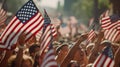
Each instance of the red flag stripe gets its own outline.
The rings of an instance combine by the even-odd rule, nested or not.
[[[41,46],[43,47],[45,42],[47,39],[51,34],[50,29],[51,31],[50,26],[49,26],[47,27],[45,32],[42,36],[43,39],[42,40]]]
[[[26,32],[25,32],[27,36],[29,34],[31,30],[32,30],[37,28],[33,28],[36,27],[39,23],[40,25],[41,20],[43,20],[40,14],[39,16],[34,22],[36,23],[31,23],[28,27],[27,25]],[[41,28],[41,25],[40,26]]]
[[[44,60],[41,66],[42,67],[58,67],[58,66],[55,60],[54,49],[50,49],[52,50],[48,51],[44,58]]]
[[[2,35],[6,36],[6,38],[2,39],[5,40],[5,41],[2,41],[3,43],[6,42],[6,44],[10,44],[9,46],[9,50],[11,45],[13,44],[12,42],[16,42],[16,38],[18,38],[18,37],[23,31],[27,30],[27,28],[29,28],[30,26],[34,24],[34,21],[38,21],[37,19],[41,16],[40,13],[38,13],[33,17],[34,19],[29,20],[28,22],[30,22],[24,25],[23,24],[19,24],[20,22],[19,20],[17,20],[17,18],[15,17],[15,20],[14,19],[11,21],[12,23],[10,24],[10,26],[9,25],[7,30],[9,30],[9,32],[8,31],[4,31],[7,32]],[[16,34],[12,32],[15,30]],[[13,34],[10,36],[8,34]],[[17,25],[21,25],[21,26],[17,26]],[[39,21],[42,20],[40,19]],[[12,28],[13,26],[14,28]],[[6,35],[4,35],[4,34],[6,34]],[[6,40],[7,38],[8,40]],[[10,44],[10,42],[12,43]],[[4,47],[5,48],[6,46]],[[19,28],[17,29],[17,28]],[[15,37],[15,36],[17,36]],[[14,22],[14,23],[13,23]],[[12,23],[13,23],[13,24]],[[10,30],[9,29],[10,29]],[[16,29],[16,30],[15,30]],[[6,33],[7,33],[7,34]],[[6,35],[7,35],[7,36]],[[2,36],[3,37],[3,36]],[[13,39],[14,38],[14,39]],[[6,41],[7,41],[7,42]]]
[[[118,34],[119,36],[119,31],[118,31],[115,29],[111,29],[109,30],[105,30],[104,36],[105,34],[105,39],[107,39],[113,42],[116,41]]]
[[[93,63],[93,67],[97,67],[97,65],[101,59],[102,57],[102,55],[100,55],[96,60],[94,64]]]
[[[90,42],[96,35],[97,34],[93,31],[95,30],[91,30],[88,35],[88,37],[87,41]]]
[[[29,32],[29,34],[26,34],[27,35],[26,38],[28,40],[28,38],[30,38],[33,35],[31,33],[35,33],[35,31],[38,31],[36,29],[38,28],[39,29],[43,25],[41,24],[42,19],[40,19],[40,15],[38,19],[36,19],[36,21],[35,21],[36,23],[32,24],[32,26],[31,27],[34,26],[33,28],[30,28],[32,30]],[[13,36],[13,38],[12,37],[9,43],[11,42],[11,44],[10,45],[12,45],[12,42],[11,41],[13,41],[14,42],[14,40],[16,40],[17,37],[20,35],[16,36],[19,31]],[[26,31],[28,31],[27,29],[29,29],[29,28],[26,28]],[[30,27],[29,25],[28,27]],[[31,34],[30,36],[29,34]],[[33,25],[36,24],[36,25]],[[39,28],[38,25],[39,25]],[[31,32],[34,31],[34,32]],[[22,27],[23,28],[23,27]],[[37,27],[37,28],[36,27]],[[16,36],[16,37],[15,36]]]
[[[105,56],[105,58],[103,62],[100,67],[103,67],[105,63],[103,63],[107,60],[107,56]]]

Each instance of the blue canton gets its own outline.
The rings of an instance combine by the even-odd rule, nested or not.
[[[45,14],[44,15],[44,21],[43,30],[43,34],[46,28],[51,22],[51,21],[46,11],[44,9]]]
[[[46,11],[47,10],[44,10],[45,14],[44,15],[44,24],[50,24],[51,22],[51,21]]]
[[[23,23],[27,22],[27,21],[33,17],[38,11],[37,7],[35,5],[32,0],[29,1],[18,11],[16,15],[19,20]]]
[[[112,60],[113,58],[113,54],[112,50],[110,46],[109,46],[105,48],[103,52],[103,54],[111,58]]]

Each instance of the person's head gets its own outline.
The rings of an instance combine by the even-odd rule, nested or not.
[[[74,60],[75,60],[79,62],[81,66],[83,63],[84,65],[84,52],[82,48],[78,47],[79,48],[75,48],[77,49],[74,55],[73,61]]]
[[[66,56],[67,52],[68,54],[69,48],[67,43],[65,43],[59,47],[58,48],[56,51],[58,55],[60,53],[61,54],[65,54]]]
[[[36,39],[35,35],[34,37],[33,35],[26,43],[27,46],[29,47],[37,42]]]
[[[72,61],[66,66],[69,67],[80,67],[79,63],[76,61]]]
[[[29,50],[30,56],[35,57],[36,52],[38,52],[40,48],[37,44],[33,44],[33,45],[29,47]]]

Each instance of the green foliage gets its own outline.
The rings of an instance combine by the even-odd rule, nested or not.
[[[93,17],[94,15],[94,11],[93,13],[94,9],[94,0],[77,0],[74,4],[73,2],[72,9],[71,8],[72,12],[76,15],[74,16],[78,16],[76,17],[83,20],[83,22],[88,22],[89,18]],[[99,10],[98,15],[99,15],[108,8],[109,8],[109,0],[98,0],[98,8]]]
[[[103,6],[107,7],[108,9],[109,7],[109,3],[110,5],[109,0],[98,0],[99,4],[99,9]]]
[[[79,19],[83,19],[83,21],[89,20],[87,19],[90,18],[92,16],[93,4],[93,0],[78,0],[77,2],[73,4],[72,9],[73,13],[74,11],[75,17],[76,15]]]
[[[7,9],[9,12],[16,13],[19,8],[22,7],[22,6],[25,2],[26,1],[28,0],[7,0],[6,2],[7,6]]]

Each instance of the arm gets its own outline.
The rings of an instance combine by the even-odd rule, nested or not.
[[[120,47],[119,47],[115,54],[115,66],[113,67],[119,67],[120,63],[120,56],[119,58],[120,54]]]
[[[89,57],[89,63],[93,63],[97,57],[98,56],[99,46],[103,38],[104,34],[105,33],[101,32],[98,34],[98,38],[96,43],[95,41],[95,46],[93,48]]]
[[[21,63],[23,58],[23,53],[25,41],[25,34],[21,34],[19,37],[18,42],[19,51],[18,51],[15,61],[15,67],[21,67]]]
[[[80,43],[88,37],[85,35],[81,36],[80,38],[77,42],[71,49],[68,54],[62,62],[61,65],[61,67],[67,67],[67,66],[72,59],[73,59],[75,52],[77,49],[75,48],[78,48]]]
[[[6,51],[6,53],[4,59],[1,61],[0,66],[1,67],[7,67],[8,63],[8,60],[10,56],[11,56],[13,51],[11,50],[10,50]]]

